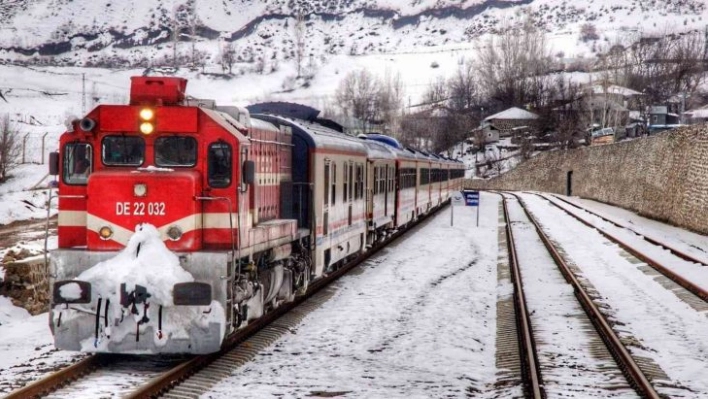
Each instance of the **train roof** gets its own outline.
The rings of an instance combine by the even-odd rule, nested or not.
[[[316,122],[284,117],[279,115],[265,114],[251,114],[251,118],[260,120],[271,123],[277,126],[289,126],[292,130],[293,136],[298,137],[304,141],[308,147],[320,149],[341,151],[351,153],[357,153],[363,155],[367,155],[367,149],[362,140],[345,134]]]
[[[368,158],[379,159],[396,159],[398,151],[380,142],[368,139],[361,140],[367,148],[368,155],[367,156]]]
[[[235,136],[242,142],[246,142],[247,139],[243,133],[248,128],[230,115],[226,113],[215,110],[204,108],[199,108],[199,110],[207,115],[215,122]]]
[[[392,137],[377,133],[369,133],[364,135],[367,139],[377,141],[399,150],[403,150],[404,148],[397,139]]]

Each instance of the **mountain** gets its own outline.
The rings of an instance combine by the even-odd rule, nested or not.
[[[169,61],[174,56],[173,43],[177,32],[179,54],[191,53],[191,46],[186,43],[195,41],[195,49],[202,51],[207,63],[215,62],[226,43],[235,43],[240,60],[252,62],[264,58],[286,62],[295,58],[298,28],[304,37],[305,52],[320,62],[333,55],[390,54],[449,45],[466,45],[483,34],[496,32],[521,17],[521,9],[530,10],[537,24],[556,37],[565,36],[564,54],[576,54],[568,48],[577,43],[580,24],[593,23],[599,27],[600,40],[613,41],[620,32],[660,33],[703,29],[708,20],[703,20],[708,12],[704,0],[593,0],[582,2],[567,0],[305,0],[156,0],[4,0],[0,6],[0,57],[3,62],[40,62],[63,65],[92,66],[113,64],[117,66],[143,66],[156,60]],[[303,17],[303,25],[297,23],[298,15]]]
[[[704,30],[708,21],[708,8],[704,0],[590,0],[582,2],[565,0],[136,0],[1,0],[0,5],[0,114],[10,113],[16,124],[53,127],[58,131],[67,117],[84,113],[97,103],[125,103],[131,76],[146,73],[169,73],[190,78],[188,93],[196,97],[216,99],[218,103],[246,104],[267,99],[304,102],[321,109],[332,107],[332,96],[340,80],[349,72],[366,67],[378,76],[399,74],[404,82],[407,105],[416,105],[430,82],[439,77],[450,77],[464,61],[475,57],[475,47],[485,44],[484,38],[513,24],[520,24],[530,13],[536,25],[546,31],[554,58],[592,58],[595,50],[648,35]],[[581,40],[581,26],[591,24],[597,29],[597,40]],[[230,74],[223,61],[229,50],[234,56]]]

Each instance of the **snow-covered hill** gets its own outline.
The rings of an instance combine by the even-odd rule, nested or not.
[[[225,42],[234,42],[242,58],[249,60],[264,56],[283,61],[293,58],[297,14],[303,16],[307,53],[318,59],[340,54],[385,54],[416,51],[423,47],[437,47],[443,45],[464,45],[483,34],[498,31],[503,25],[519,18],[523,9],[531,10],[538,24],[555,36],[566,36],[563,50],[567,55],[574,54],[580,24],[590,22],[598,25],[601,40],[612,41],[619,32],[640,31],[647,33],[704,29],[707,10],[704,0],[593,0],[582,2],[567,0],[317,0],[235,0],[231,1],[215,0],[4,0],[0,6],[0,58],[6,62],[17,60],[38,60],[51,57],[53,62],[74,65],[93,65],[116,59],[125,64],[141,64],[172,54],[173,31],[179,31],[181,43],[196,40],[200,49],[212,60],[220,53]]]
[[[381,78],[399,73],[404,84],[406,105],[416,105],[433,79],[452,76],[463,61],[475,58],[475,47],[483,45],[485,36],[523,20],[525,13],[532,13],[537,24],[549,33],[550,53],[559,58],[592,58],[594,49],[633,39],[640,33],[647,35],[704,30],[708,21],[708,8],[704,0],[590,0],[583,2],[567,0],[263,0],[1,0],[0,11],[0,114],[10,113],[12,121],[26,137],[29,162],[40,162],[42,141],[45,153],[53,149],[66,119],[84,113],[98,103],[125,103],[129,89],[130,75],[170,73],[189,78],[188,95],[214,99],[221,104],[245,104],[265,100],[298,101],[322,109],[333,108],[333,95],[340,80],[348,73],[365,67]],[[232,44],[237,57],[230,75],[223,70],[220,60],[225,47]],[[581,41],[579,28],[588,22],[596,26],[599,38],[595,41]],[[301,66],[308,78],[298,78],[296,55],[299,41],[305,54]],[[199,65],[192,65],[192,45],[200,57]],[[159,67],[172,64],[177,54],[179,70]],[[179,32],[179,41],[175,46],[173,32]]]

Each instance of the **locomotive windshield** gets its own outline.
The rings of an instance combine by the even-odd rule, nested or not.
[[[145,144],[143,138],[132,136],[106,136],[102,141],[102,160],[105,165],[120,166],[139,166],[144,162],[145,156]]]
[[[220,143],[214,143],[209,146],[208,157],[208,183],[213,187],[219,187],[221,188],[229,186],[231,182],[232,166],[232,152],[231,148],[228,144],[219,142]]]
[[[167,167],[190,167],[196,165],[197,153],[197,144],[195,139],[191,137],[179,136],[171,136],[169,137],[160,137],[155,140],[155,158],[156,166]]]
[[[64,181],[68,184],[86,184],[89,175],[92,169],[92,149],[90,145],[85,143],[71,143],[66,145],[64,159],[64,164],[63,168],[64,174]]]

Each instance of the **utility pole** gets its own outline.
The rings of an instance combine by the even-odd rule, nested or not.
[[[705,26],[704,37],[704,47],[703,60],[705,61],[708,55],[708,25]],[[705,68],[705,63],[704,66]]]
[[[82,115],[85,115],[86,113],[86,96],[85,77],[85,73],[82,73]]]

